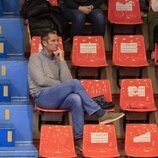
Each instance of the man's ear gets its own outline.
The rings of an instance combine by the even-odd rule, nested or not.
[[[43,46],[47,46],[47,41],[43,40],[42,42]]]

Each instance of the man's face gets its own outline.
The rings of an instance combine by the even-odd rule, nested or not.
[[[43,42],[44,48],[45,49],[49,52],[52,52],[57,51],[58,47],[58,36],[55,34],[49,34],[48,36],[48,40],[47,40]]]

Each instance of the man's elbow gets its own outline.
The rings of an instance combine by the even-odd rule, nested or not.
[[[42,87],[42,86],[46,86],[46,81],[42,79],[38,80],[37,84]]]

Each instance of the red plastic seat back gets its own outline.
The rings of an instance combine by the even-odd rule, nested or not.
[[[83,156],[88,157],[118,157],[119,155],[117,145],[115,129],[114,125],[86,125],[84,126],[83,141]]]
[[[124,35],[120,36],[116,36],[114,37],[113,52],[113,64],[119,66],[131,67],[146,66],[148,65],[146,55],[146,53],[144,41],[144,37],[141,35]]]
[[[131,25],[136,24],[142,24],[141,14],[140,9],[140,4],[139,0],[110,0],[108,5],[108,19],[111,23],[118,24],[126,24],[128,25],[133,24]]]
[[[154,55],[155,64],[158,65],[158,44],[155,44],[155,57]]]
[[[42,48],[41,41],[41,37],[39,36],[33,36],[31,42],[31,53],[36,53],[40,52]],[[63,51],[63,46],[62,39],[63,38],[59,37],[59,46]]]
[[[58,0],[48,0],[52,6],[58,6]]]
[[[64,126],[52,125],[42,125],[41,129],[40,140],[40,149],[39,151],[40,157],[63,157],[61,158],[70,157],[76,157],[76,153],[75,153],[73,137],[72,127],[69,125]]]
[[[136,157],[157,157],[158,155],[158,129],[156,124],[127,124],[126,128],[125,143],[125,152],[127,156]]]
[[[152,83],[150,79],[122,79],[121,82],[120,100],[120,107],[124,110],[131,111],[144,112],[151,111],[155,111],[156,109],[155,105],[153,92]]]
[[[106,55],[104,43],[103,37],[99,36],[74,36],[73,40],[72,57],[72,65],[76,66],[91,67],[98,67],[107,66]]]
[[[101,96],[99,95],[104,95],[106,101],[110,101],[108,102],[112,101],[112,96],[110,84],[109,80],[81,80],[81,82],[83,86],[86,90],[88,94],[92,97]]]

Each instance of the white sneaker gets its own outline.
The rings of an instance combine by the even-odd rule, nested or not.
[[[121,118],[126,114],[122,113],[119,113],[111,112],[107,112],[100,118],[99,119],[99,124],[107,124],[115,121]]]

